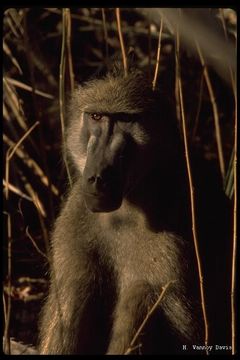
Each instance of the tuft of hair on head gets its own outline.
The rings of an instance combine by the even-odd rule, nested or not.
[[[78,89],[74,97],[78,104],[80,111],[106,113],[118,113],[122,112],[131,114],[145,112],[155,112],[158,101],[156,101],[157,92],[153,92],[151,84],[147,75],[141,70],[137,68],[133,49],[130,49],[128,54],[129,62],[128,73],[126,77],[125,75],[122,61],[117,55],[106,73],[92,78],[88,81],[82,84]]]
[[[109,64],[108,71],[109,69],[108,73],[112,75],[113,77],[124,76],[125,74],[122,57],[120,53],[117,53],[113,58],[111,63]],[[135,70],[136,70],[137,66],[137,56],[133,47],[129,47],[127,55],[128,74],[129,73],[130,73]]]

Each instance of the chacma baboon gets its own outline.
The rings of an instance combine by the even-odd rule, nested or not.
[[[45,354],[118,354],[131,353],[144,354],[181,353],[192,350],[192,344],[204,346],[204,329],[195,256],[192,237],[188,182],[181,140],[174,114],[175,110],[163,94],[152,89],[144,74],[138,70],[130,69],[127,76],[117,68],[103,77],[91,80],[76,90],[71,104],[69,125],[67,132],[67,149],[76,170],[74,182],[55,225],[52,238],[52,255],[50,292],[43,310],[40,333],[40,353]],[[211,267],[209,277],[206,271],[205,285],[211,290],[207,294],[207,309],[209,316],[210,343],[228,345],[226,337],[228,306],[222,295],[228,274],[224,269],[225,263],[217,256],[220,248],[222,252],[222,239],[212,222],[217,213],[205,205],[204,200],[200,198],[203,213],[211,212],[213,218],[202,224],[203,231],[199,233],[200,237],[208,240],[204,263],[209,256]],[[164,286],[166,290],[157,308],[152,312],[138,336],[134,337],[145,318],[159,297]]]

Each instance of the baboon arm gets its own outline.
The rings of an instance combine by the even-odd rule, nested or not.
[[[124,354],[128,351],[131,353],[131,343],[139,327],[147,314],[149,306],[152,302],[153,294],[150,284],[140,282],[133,285],[131,289],[120,294],[120,298],[117,306],[115,312],[114,321],[111,340],[108,349],[107,354],[111,355]],[[136,348],[139,343],[139,337],[133,345],[133,348]]]
[[[79,354],[88,353],[92,336],[95,332],[94,323],[94,302],[96,298],[96,288],[98,285],[99,270],[96,274],[95,261],[86,249],[86,237],[82,230],[84,226],[84,213],[79,203],[79,196],[77,196],[78,187],[75,185],[59,217],[56,222],[52,238],[51,277],[51,283],[49,295],[43,310],[43,314],[40,326],[40,353],[45,354]]]
[[[56,287],[56,283],[52,283],[49,296],[43,310],[43,316],[40,329],[40,337],[41,341],[39,349],[41,354],[82,354],[87,353],[90,339],[89,333],[95,331],[89,328],[93,326],[91,298],[93,297],[93,285],[91,282],[92,276],[86,272],[81,275],[81,280],[73,279],[71,283],[67,277],[61,280],[61,286]]]

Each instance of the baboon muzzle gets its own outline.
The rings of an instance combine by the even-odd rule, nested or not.
[[[98,166],[98,169],[91,169],[91,167],[86,167],[83,176],[83,186],[85,203],[88,209],[94,212],[109,212],[117,209],[120,207],[122,200],[122,183],[120,173],[120,169],[116,168],[112,166],[102,167]]]

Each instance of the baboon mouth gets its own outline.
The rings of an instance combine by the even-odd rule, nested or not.
[[[84,196],[85,203],[88,209],[93,212],[110,212],[118,209],[121,205],[122,201],[122,197],[120,194],[116,195],[115,193],[111,194],[95,193],[85,193]]]
[[[104,198],[106,195],[102,193],[96,193],[98,192],[93,193],[89,192],[84,192],[84,196],[86,196],[98,198]]]

